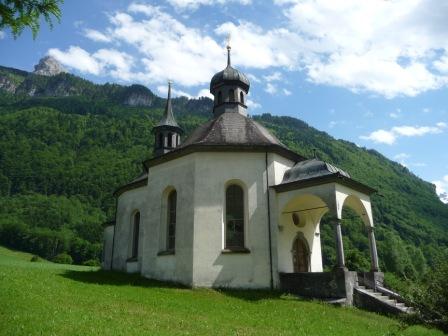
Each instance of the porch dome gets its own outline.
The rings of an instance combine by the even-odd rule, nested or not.
[[[344,177],[351,178],[349,174],[343,170],[333,165],[323,161],[314,158],[307,160],[298,162],[291,168],[286,171],[282,180],[282,184],[287,183],[321,177],[329,175],[333,175],[337,174]]]

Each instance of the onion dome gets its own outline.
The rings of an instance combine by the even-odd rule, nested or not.
[[[231,66],[231,58],[230,53],[231,47],[227,46],[228,57],[227,60],[227,67],[223,70],[215,74],[212,78],[210,84],[210,92],[214,95],[217,88],[223,85],[236,85],[242,88],[245,92],[247,94],[249,90],[250,84],[249,80],[244,73],[236,69]]]

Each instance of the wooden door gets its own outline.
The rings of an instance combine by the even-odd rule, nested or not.
[[[292,253],[294,272],[309,272],[309,257],[310,255],[308,245],[306,241],[303,236],[298,236],[295,240],[293,244]]]

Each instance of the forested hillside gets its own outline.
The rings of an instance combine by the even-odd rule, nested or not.
[[[51,259],[62,253],[68,254],[78,263],[93,263],[101,257],[101,235],[103,223],[113,219],[115,202],[112,196],[114,189],[135,177],[142,169],[141,162],[152,155],[153,137],[151,130],[161,117],[164,100],[139,84],[128,87],[113,84],[97,85],[75,76],[64,73],[50,77],[41,76],[18,70],[0,67],[0,244],[22,249]],[[253,117],[270,129],[290,148],[305,156],[309,156],[316,147],[320,157],[350,172],[353,177],[379,190],[378,194],[373,196],[374,216],[377,227],[378,248],[383,269],[408,278],[417,278],[441,256],[448,253],[448,207],[438,199],[433,185],[418,178],[401,165],[387,159],[376,151],[359,148],[353,143],[335,139],[295,118],[274,116],[267,114]],[[369,268],[367,236],[357,218],[348,212],[344,227],[345,247],[349,266],[356,269]],[[208,98],[198,99],[175,98],[173,102],[174,110],[180,124],[188,134],[197,126],[211,116],[212,103]],[[326,266],[330,265],[334,254],[331,226],[322,223],[322,235]]]

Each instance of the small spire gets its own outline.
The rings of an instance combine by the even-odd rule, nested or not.
[[[172,118],[173,112],[172,113],[171,97],[171,93],[172,81],[170,80],[168,80],[168,92],[166,104],[165,111],[165,117],[168,118]]]
[[[171,97],[172,82],[170,79],[168,82],[168,91],[166,104],[164,114],[162,120],[158,123],[158,127],[159,126],[167,125],[175,127],[179,127],[174,117],[173,113]]]
[[[231,35],[230,32],[227,38],[227,52],[228,56],[227,61],[227,66],[230,67],[231,65],[231,54],[230,56],[231,48],[230,44],[231,36]]]
[[[172,80],[168,80],[168,95],[167,99],[170,100],[171,98],[171,92]]]

